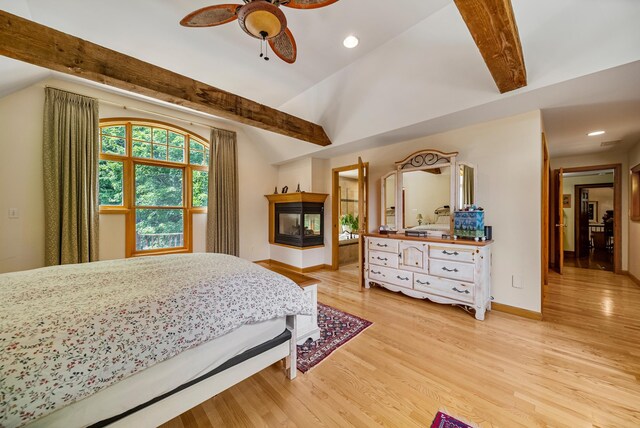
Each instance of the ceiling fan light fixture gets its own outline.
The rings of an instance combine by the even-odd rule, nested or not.
[[[359,39],[355,36],[353,35],[349,35],[344,39],[343,44],[346,48],[351,49],[357,47],[359,43]]]
[[[238,17],[239,23],[241,27],[245,32],[253,37],[263,40],[271,39],[282,33],[287,28],[287,22],[283,12],[277,6],[265,1],[255,1],[245,5],[239,10]]]
[[[605,132],[604,130],[597,130],[599,131],[594,131],[587,134],[587,135],[591,137],[596,136],[602,135],[606,133]]]

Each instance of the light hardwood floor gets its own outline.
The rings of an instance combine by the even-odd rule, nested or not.
[[[551,274],[544,314],[545,320],[540,322],[492,311],[482,323],[459,309],[409,298],[378,288],[360,293],[355,287],[357,272],[351,267],[338,272],[322,271],[309,274],[322,280],[319,289],[319,301],[373,321],[374,325],[338,350],[322,363],[292,382],[287,381],[278,365],[274,365],[167,423],[164,427],[287,426],[312,427],[375,426],[428,427],[438,409],[479,426],[512,427],[640,427],[640,287],[625,277],[602,271],[567,268],[564,276]]]

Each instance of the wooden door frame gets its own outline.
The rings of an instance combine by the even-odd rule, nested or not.
[[[544,131],[542,134],[542,156],[543,160],[542,165],[542,195],[541,214],[542,218],[541,225],[542,252],[541,256],[542,260],[541,277],[541,314],[543,311],[545,296],[545,288],[548,284],[549,268],[549,248],[550,244],[549,229],[549,221],[550,175],[551,171],[550,166],[550,159],[546,137]]]
[[[576,203],[574,210],[574,255],[577,259],[579,253],[578,248],[579,243],[580,245],[579,230],[579,225],[580,219],[579,215],[581,210],[577,203],[580,200],[576,199],[580,196],[580,190],[587,188],[613,188],[615,195],[615,187],[614,183],[597,183],[595,184],[578,184],[574,186],[574,196]],[[615,213],[615,204],[614,206],[614,215]],[[615,217],[614,222],[615,224]]]
[[[339,270],[339,238],[338,240],[339,221],[338,216],[340,199],[339,188],[339,173],[358,169],[358,163],[350,165],[334,168],[332,170],[332,209],[331,213],[332,223],[331,231],[332,239],[332,270]],[[368,230],[369,218],[368,212],[369,198],[369,163],[364,161],[365,177],[365,193],[368,197],[365,201],[365,211],[367,211],[365,218],[365,229]],[[358,195],[359,199],[362,195]]]
[[[554,264],[554,270],[561,275],[563,274],[564,260],[564,227],[563,194],[563,186],[564,170],[563,167],[553,170],[553,201],[552,208],[553,220],[550,225],[552,235],[554,244],[554,252],[553,256]]]
[[[618,274],[622,274],[622,186],[622,164],[604,164],[602,165],[595,165],[567,168],[563,168],[563,173],[584,172],[588,172],[614,169],[614,273]]]

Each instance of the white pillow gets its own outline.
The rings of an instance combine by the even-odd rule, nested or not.
[[[441,215],[440,217],[439,215],[436,221],[436,224],[450,224],[450,216],[448,215]]]

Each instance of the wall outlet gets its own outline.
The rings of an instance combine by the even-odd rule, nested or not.
[[[515,288],[519,289],[523,289],[524,287],[523,281],[521,276],[517,275],[512,275],[512,287]]]
[[[8,218],[11,219],[18,219],[19,217],[19,210],[16,208],[9,208],[8,211]]]

